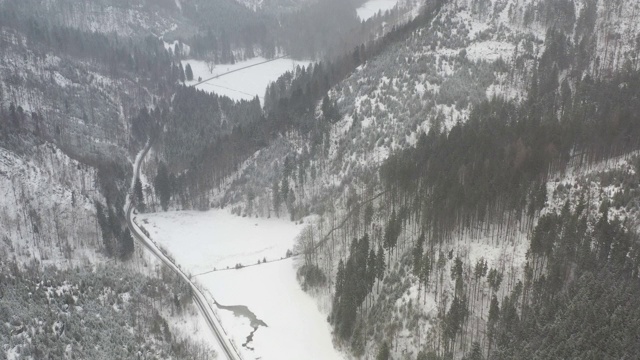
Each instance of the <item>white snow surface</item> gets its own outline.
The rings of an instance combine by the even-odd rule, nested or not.
[[[357,15],[361,21],[365,21],[373,17],[380,12],[384,13],[385,12],[394,8],[397,4],[399,0],[370,0],[363,4],[363,5],[356,9]]]
[[[226,211],[217,209],[205,212],[193,211],[178,211],[161,213],[141,214],[137,215],[137,223],[149,231],[151,238],[173,256],[177,263],[188,269],[193,275],[216,269],[234,268],[236,264],[250,265],[266,258],[269,261],[285,257],[287,250],[293,248],[294,240],[302,228],[287,220],[277,219],[244,218],[233,215]]]
[[[228,310],[218,309],[217,314],[225,329],[246,359],[342,359],[341,355],[332,345],[330,327],[326,320],[326,315],[319,310],[314,299],[303,291],[297,281],[293,258],[284,259],[287,249],[292,249],[296,237],[304,227],[285,220],[242,217],[235,216],[224,210],[211,210],[206,212],[180,211],[137,215],[136,221],[150,233],[152,240],[165,249],[185,271],[193,274],[197,281],[219,304],[228,306],[244,305],[268,326],[259,326],[251,342],[242,347],[252,330],[247,317],[237,317]],[[235,264],[252,265],[265,258],[268,263],[235,270]],[[215,269],[226,269],[228,265],[231,269],[200,274]]]
[[[251,342],[247,346],[256,349],[252,351],[243,345],[250,330],[247,318],[235,317],[230,311],[218,310],[224,325],[232,324],[233,328],[228,329],[241,350],[249,358],[276,359],[320,359],[327,360],[344,358],[333,348],[330,327],[325,315],[320,312],[314,299],[303,291],[296,279],[294,261],[290,258],[285,260],[239,270],[215,272],[198,277],[198,281],[206,286],[221,305],[245,305],[261,320],[268,326],[259,326]]]
[[[513,55],[516,46],[511,43],[498,41],[486,41],[478,43],[474,43],[467,48],[467,57],[473,61],[478,61],[482,60],[490,62],[494,62],[500,58],[504,60],[509,60]]]
[[[194,81],[187,81],[185,85],[194,86],[201,90],[225,96],[235,100],[251,100],[257,96],[262,100],[268,85],[287,71],[293,71],[299,66],[308,66],[311,61],[298,61],[287,58],[274,59],[270,61],[261,57],[257,57],[233,64],[218,64],[210,71],[207,61],[187,60],[182,61],[183,68],[190,63],[194,76]],[[200,77],[203,81],[215,77],[217,77],[198,85]]]

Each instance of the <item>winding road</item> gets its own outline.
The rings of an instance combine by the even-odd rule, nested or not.
[[[163,253],[149,237],[145,235],[141,228],[133,221],[136,214],[133,204],[129,201],[126,206],[126,214],[127,224],[136,241],[141,244],[157,258],[170,268],[186,282],[192,290],[193,298],[217,340],[226,358],[230,360],[242,360],[242,357],[236,347],[229,339],[229,337],[224,330],[211,305],[207,300],[204,294],[178,266]],[[132,184],[139,175],[140,169],[140,165],[147,154],[151,146],[151,142],[149,142],[139,155],[139,159],[134,166],[135,166]]]

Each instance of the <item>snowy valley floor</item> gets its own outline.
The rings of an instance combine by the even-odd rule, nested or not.
[[[251,59],[230,64],[218,64],[210,68],[206,62],[192,59],[182,61],[184,68],[189,64],[192,68],[194,76],[194,81],[187,81],[186,85],[195,86],[200,90],[226,96],[236,101],[245,100],[251,100],[257,96],[264,102],[263,97],[268,86],[271,82],[275,81],[283,74],[288,71],[295,71],[296,67],[310,65],[311,61],[298,61],[287,58],[278,58],[270,60],[260,57],[256,57]],[[203,80],[201,84],[199,78]]]
[[[320,312],[314,299],[302,290],[296,279],[295,258],[283,259],[288,249],[292,249],[296,236],[304,227],[282,219],[262,219],[237,217],[224,210],[212,210],[207,212],[185,211],[138,215],[137,222],[147,230],[155,242],[166,250],[185,271],[192,274],[196,280],[218,303],[217,313],[227,331],[245,359],[340,359],[344,357],[333,347],[327,315]],[[235,270],[235,264],[252,265],[265,259],[268,263]]]

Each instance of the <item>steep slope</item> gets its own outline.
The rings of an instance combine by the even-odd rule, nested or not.
[[[1,162],[0,166],[2,199],[1,203],[3,243],[1,247],[5,258],[17,260],[21,263],[27,263],[33,259],[50,264],[79,262],[94,259],[101,243],[100,235],[96,228],[94,198],[103,201],[98,187],[96,170],[71,159],[50,143],[36,146],[31,150],[20,155],[0,148]]]
[[[349,179],[360,173],[368,174],[373,164],[380,164],[392,151],[416,144],[419,134],[433,127],[446,131],[459,121],[466,121],[470,107],[493,96],[520,101],[526,99],[528,90],[534,81],[552,95],[576,91],[577,84],[583,76],[598,77],[634,64],[632,57],[638,45],[631,34],[637,34],[634,10],[638,4],[628,3],[527,1],[523,2],[458,1],[445,6],[438,18],[427,27],[417,30],[406,40],[392,46],[382,54],[368,61],[351,76],[331,90],[330,96],[337,104],[341,119],[320,139],[315,139],[305,148],[296,134],[283,139],[291,147],[297,148],[296,168],[302,163],[306,175],[310,175],[312,166],[317,174],[326,174],[328,178],[313,180],[303,189],[304,194],[332,192],[337,179]],[[259,173],[276,176],[250,176],[238,193],[263,193],[276,181],[280,182],[283,163],[282,156],[271,156],[262,152],[260,156],[281,159],[279,164],[260,158],[250,161],[247,166],[264,168]],[[626,35],[607,42],[601,34],[613,31],[614,26]],[[308,202],[295,193],[300,205],[317,204],[318,198]],[[282,140],[274,143],[274,153],[281,153]],[[322,112],[317,112],[317,123],[326,122]],[[553,31],[560,23],[565,27],[561,30]],[[545,73],[556,77],[547,79]],[[335,191],[344,192],[344,186]]]

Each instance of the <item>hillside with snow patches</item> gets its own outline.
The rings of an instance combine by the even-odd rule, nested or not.
[[[521,102],[526,99],[537,60],[544,54],[547,29],[563,21],[570,21],[577,30],[591,16],[593,36],[589,38],[594,50],[584,59],[586,72],[595,77],[620,69],[633,61],[637,45],[633,35],[638,33],[635,17],[639,5],[632,2],[595,2],[590,9],[597,12],[589,16],[584,1],[565,2],[571,6],[566,15],[543,13],[545,2],[523,1],[458,1],[445,6],[437,18],[427,27],[418,29],[405,41],[395,44],[387,51],[368,61],[330,91],[329,97],[337,102],[341,118],[330,130],[330,138],[323,141],[324,151],[310,155],[311,146],[295,133],[288,134],[257,153],[245,163],[237,176],[237,189],[233,182],[226,192],[225,202],[242,205],[242,193],[264,193],[277,179],[283,168],[286,153],[315,168],[317,176],[297,191],[305,193],[301,206],[313,205],[317,199],[326,199],[325,194],[345,195],[348,180],[356,178],[363,179],[393,152],[416,144],[419,134],[427,132],[434,126],[445,131],[468,118],[470,108],[481,101],[497,97]],[[568,29],[568,39],[586,35]],[[317,118],[321,119],[322,113],[318,105]],[[602,33],[617,34],[605,38]]]
[[[472,106],[495,97],[525,103],[540,60],[554,43],[549,30],[554,29],[564,34],[572,49],[568,68],[558,72],[558,85],[573,71],[581,71],[585,77],[601,78],[627,67],[637,69],[638,2],[574,1],[553,2],[535,1],[457,1],[446,4],[436,19],[363,65],[329,92],[329,99],[336,102],[341,117],[319,144],[311,144],[300,134],[294,131],[285,134],[247,160],[216,201],[234,209],[237,214],[274,216],[274,193],[286,180],[295,196],[291,203],[282,204],[283,212],[297,218],[310,214],[322,214],[314,225],[315,241],[327,241],[316,261],[329,278],[335,279],[338,261],[347,259],[352,236],[368,231],[359,227],[357,218],[364,211],[357,202],[377,198],[379,166],[393,153],[416,144],[420,135],[435,127],[445,132],[468,119]],[[392,256],[384,282],[373,286],[382,288],[364,300],[368,307],[360,321],[374,323],[377,329],[361,336],[364,343],[342,345],[359,349],[361,355],[372,359],[378,351],[381,339],[390,339],[392,356],[414,358],[427,343],[437,347],[441,320],[456,291],[455,281],[447,274],[452,265],[452,253],[463,261],[468,282],[472,282],[473,266],[483,259],[490,269],[498,269],[504,276],[498,299],[510,294],[523,278],[534,224],[520,224],[499,235],[503,229],[489,223],[481,232],[464,233],[432,260],[440,259],[435,293],[424,293],[417,278],[411,275],[411,250],[420,233],[405,231],[400,236],[399,254]],[[605,161],[597,165],[581,166],[566,173],[551,174],[547,186],[547,202],[538,216],[559,212],[566,202],[573,208],[589,193],[589,222],[596,222],[602,202],[615,203],[609,213],[611,218],[633,219],[639,208],[633,200],[637,194],[624,189],[635,173],[633,156],[627,155],[625,159]],[[484,329],[493,290],[487,285],[478,285],[477,304],[472,310],[471,333]],[[382,243],[385,221],[391,209],[374,199],[375,213],[370,230],[374,249]],[[330,308],[332,293],[316,293],[320,307]],[[322,108],[318,103],[316,119],[323,122]],[[577,91],[576,84],[570,83],[571,91]],[[501,236],[510,239],[505,242],[496,240]]]
[[[212,10],[208,3],[198,0],[166,0],[153,2],[138,0],[131,1],[93,0],[79,2],[71,0],[31,0],[21,1],[19,5],[6,0],[4,5],[13,9],[17,16],[26,17],[30,16],[37,18],[46,16],[51,23],[86,31],[102,33],[114,33],[122,37],[129,37],[142,38],[149,35],[174,37],[189,36],[197,32],[199,26],[203,25],[203,21],[193,14],[193,10],[203,10],[207,12]],[[229,15],[228,11],[234,12],[245,7],[253,11],[262,9],[276,12],[298,8],[304,1],[262,0],[213,0],[219,14]],[[218,20],[214,13],[208,13]]]
[[[13,13],[14,18],[0,27],[0,200],[0,358],[16,359],[37,358],[103,358],[107,357],[212,358],[217,353],[216,341],[183,284],[140,247],[125,255],[119,234],[106,235],[97,210],[99,203],[111,219],[109,228],[122,230],[120,214],[131,176],[132,160],[142,144],[134,138],[131,116],[160,96],[145,80],[132,75],[136,71],[123,68],[115,59],[109,64],[96,48],[106,49],[105,43],[97,44],[91,40],[107,41],[112,31],[127,36],[153,28],[152,22],[158,21],[158,29],[167,25],[167,18],[148,19],[133,12],[126,14],[72,1],[57,12],[54,3],[33,2],[33,20],[44,14],[52,14],[50,25],[56,21],[88,31],[75,33],[67,28],[39,28],[35,19],[29,29],[14,21],[26,15],[20,12],[28,3],[4,2],[0,4],[3,18]],[[43,35],[45,31],[58,31],[55,41]],[[113,254],[104,250],[107,241],[112,244]],[[64,46],[51,47],[57,41]]]
[[[104,202],[96,169],[71,159],[52,143],[43,143],[18,153],[0,147],[0,247],[2,288],[0,292],[0,317],[3,325],[0,331],[0,350],[7,359],[38,358],[45,356],[99,358],[106,354],[113,356],[153,356],[164,359],[179,357],[214,356],[217,350],[215,340],[178,278],[161,267],[158,261],[138,248],[130,264],[116,266],[104,253],[102,235],[96,219],[95,201]],[[117,343],[125,346],[114,347]]]
[[[82,263],[97,258],[96,250],[101,240],[96,228],[94,199],[102,197],[96,187],[95,176],[95,169],[84,166],[66,156],[57,148],[50,144],[36,146],[28,153],[21,156],[0,148],[1,202],[3,242],[1,246],[4,259],[15,259],[25,263],[35,259],[43,264],[74,263]]]
[[[261,176],[254,176],[249,172],[237,182],[245,186],[239,191],[229,191],[228,196],[238,195],[249,190],[259,193],[270,186],[282,170],[282,155],[291,149],[306,161],[311,161],[320,176],[307,184],[312,189],[303,189],[306,194],[321,194],[345,191],[346,181],[358,174],[365,177],[393,151],[415,144],[418,135],[434,125],[444,130],[451,128],[456,122],[465,120],[471,105],[496,94],[518,99],[524,98],[527,84],[524,80],[531,71],[535,57],[543,50],[540,38],[528,31],[518,31],[511,41],[501,40],[514,30],[500,26],[491,26],[480,20],[469,9],[459,8],[452,5],[447,7],[428,28],[419,29],[404,42],[396,44],[379,56],[368,61],[349,77],[331,90],[330,97],[336,100],[342,118],[330,129],[330,138],[323,143],[329,150],[314,158],[308,157],[308,147],[295,133],[275,141],[270,150],[262,150],[247,162],[247,167]],[[521,43],[519,53],[514,53],[516,43]],[[517,62],[521,68],[513,66]]]

